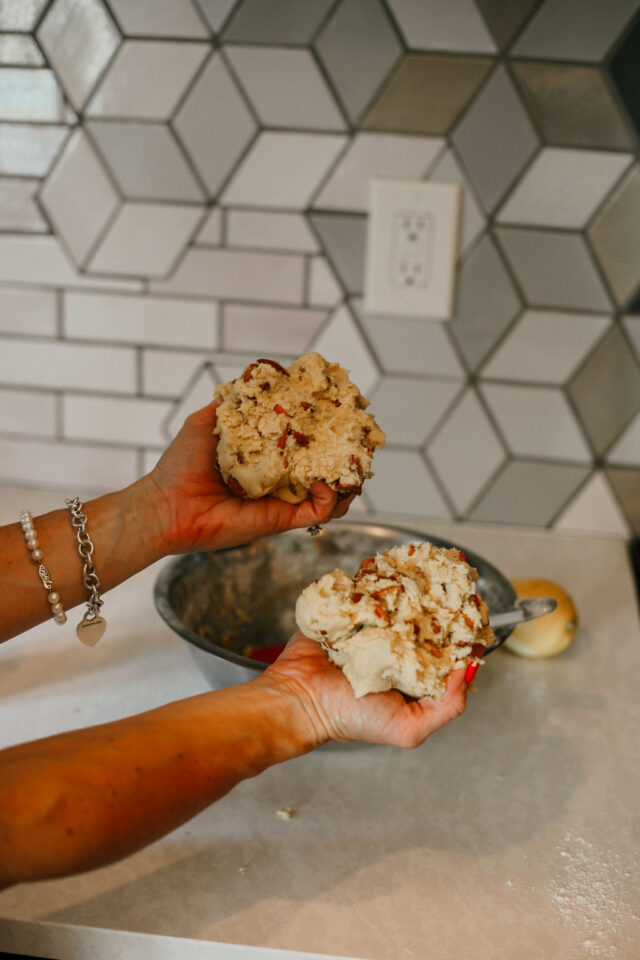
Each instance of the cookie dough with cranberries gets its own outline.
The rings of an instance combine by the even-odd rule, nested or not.
[[[348,372],[337,364],[328,362],[317,352],[299,357],[287,369],[274,360],[260,359],[248,366],[240,377],[215,389],[215,399],[219,402],[215,432],[219,438],[217,453],[218,466],[225,483],[237,494],[254,500],[269,494],[293,504],[307,499],[309,489],[316,480],[323,480],[333,489],[344,495],[360,490],[365,479],[372,476],[371,463],[374,450],[384,446],[385,437],[372,416],[364,411],[369,403],[349,379]]]

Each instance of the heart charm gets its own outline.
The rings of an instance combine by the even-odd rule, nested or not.
[[[89,619],[89,614],[87,613],[77,628],[77,636],[83,643],[89,646],[95,646],[104,634],[107,626],[106,622],[100,615]]]

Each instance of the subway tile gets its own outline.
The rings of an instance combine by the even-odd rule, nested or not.
[[[257,125],[219,54],[214,54],[200,74],[172,122],[174,127],[212,197],[216,196],[231,170],[245,150],[256,132]]]
[[[0,10],[0,31],[22,31],[27,32],[32,30],[47,3],[47,0],[3,0]]]
[[[578,11],[572,0],[547,0],[539,8],[512,49],[513,54],[540,59],[596,62],[603,58],[639,7],[638,0],[616,0],[612,3],[603,4],[600,0],[582,0]]]
[[[120,36],[114,23],[100,0],[54,0],[37,32],[38,40],[76,110],[81,108],[119,45]],[[73,29],[69,29],[69,24],[73,24]]]
[[[170,117],[178,102],[211,49],[210,44],[174,41],[168,42],[162,41],[128,40],[121,45],[107,71],[88,104],[85,112],[88,116],[166,120]]]
[[[269,351],[290,354],[295,357],[305,352],[309,343],[326,317],[326,312],[315,310],[294,310],[282,308],[268,308],[240,304],[224,306],[222,312],[222,345],[225,350],[251,350],[257,353],[269,355]]]
[[[162,429],[162,423],[170,412],[172,406],[171,402],[136,398],[132,399],[97,397],[86,395],[64,395],[63,400],[63,430],[65,438],[140,445],[163,445],[166,439]]]
[[[227,55],[263,126],[321,130],[345,130],[346,123],[327,84],[309,50],[232,45],[226,48]]]
[[[263,207],[284,207],[301,210],[307,206],[312,195],[344,146],[346,137],[335,134],[310,134],[266,131],[260,134],[239,166],[222,195],[222,203],[227,206],[240,205]]]
[[[640,536],[640,470],[636,469],[619,467],[610,467],[605,470],[607,478],[619,502],[635,536]]]
[[[89,121],[85,125],[118,185],[122,195],[128,199],[191,201],[201,201],[204,195],[183,153],[166,124],[104,121]]]
[[[0,383],[10,385],[20,385],[50,388],[130,393],[135,390],[135,353],[133,349],[69,344],[58,341],[46,342],[32,338],[11,337],[4,340],[0,354]]]
[[[132,203],[128,202],[123,205],[94,254],[88,267],[91,272],[140,276],[165,276],[184,250],[202,215],[203,208],[178,204]]]
[[[224,39],[239,42],[294,44],[308,44],[332,5],[333,0],[317,0],[313,3],[301,3],[297,0],[270,0],[267,6],[262,0],[243,0],[237,6],[229,23],[224,29]]]
[[[363,129],[400,132],[416,134],[445,134],[451,129],[486,77],[493,62],[487,58],[421,54],[407,54],[403,59],[371,106],[362,123]]]
[[[309,259],[308,271],[307,298],[310,306],[333,306],[344,297],[344,293],[337,280],[333,271],[324,257],[313,257]]]
[[[387,443],[419,447],[423,443],[450,406],[460,390],[460,383],[452,380],[429,380],[416,378],[385,376],[370,396],[371,410],[375,415],[378,423],[387,435]]]
[[[45,233],[49,231],[49,226],[43,218],[34,200],[34,195],[40,185],[40,180],[19,178],[14,179],[0,177],[0,230],[13,230]]]
[[[173,405],[165,428],[167,437],[173,438],[182,426],[187,416],[209,404],[213,401],[214,383],[213,374],[210,364],[204,364],[178,403]]]
[[[236,0],[195,0],[196,7],[205,18],[211,29],[214,33],[218,33],[236,4]]]
[[[573,413],[562,391],[551,387],[534,387],[522,385],[486,384],[481,387],[481,392],[501,430],[509,448],[517,456],[583,462],[591,461],[591,453]]]
[[[621,536],[627,538],[630,534],[630,527],[603,473],[596,471],[583,487],[575,496],[554,524],[554,529],[570,532],[577,532],[594,535],[613,536]]]
[[[34,69],[3,67],[0,71],[0,120],[31,122],[61,122],[65,120],[63,99],[54,73],[48,69]]]
[[[214,349],[217,345],[216,317],[217,309],[215,304],[201,301],[143,296],[104,295],[67,292],[64,296],[64,329],[66,337],[70,338],[154,345],[169,345],[188,348]]]
[[[631,29],[618,47],[608,65],[609,73],[635,127],[636,132],[640,132],[640,96],[638,92],[637,75],[637,67],[640,54],[640,20],[636,19]]]
[[[68,133],[68,128],[64,126],[48,125],[44,126],[11,123],[5,124],[0,123],[0,174],[44,177],[48,172]]]
[[[322,329],[309,348],[320,353],[331,362],[336,362],[351,372],[351,379],[366,397],[370,393],[379,377],[379,373],[376,363],[353,318],[346,306],[340,306],[331,319]]]
[[[313,253],[318,251],[318,244],[304,216],[298,213],[287,213],[271,211],[228,209],[226,227],[227,244],[231,247],[304,252]]]
[[[216,246],[220,245],[222,241],[223,221],[222,210],[218,207],[213,207],[204,222],[197,234],[195,240],[196,243]]]
[[[482,372],[482,377],[488,379],[501,379],[562,385],[573,375],[591,350],[611,325],[611,318],[599,315],[530,310],[525,312],[504,340],[492,354]]]
[[[122,31],[127,35],[198,39],[208,37],[208,31],[190,0],[117,0],[111,0],[110,5]]]
[[[553,521],[587,477],[589,472],[587,467],[569,464],[516,460],[508,463],[498,478],[470,514],[471,520],[519,525],[547,526]]]
[[[589,229],[589,238],[594,251],[609,282],[618,303],[622,305],[635,294],[640,286],[640,168],[636,165],[612,195]]]
[[[0,65],[7,66],[43,66],[45,62],[39,49],[32,37],[18,34],[5,34],[0,36]]]
[[[64,488],[68,497],[79,490],[90,488],[106,492],[129,485],[137,478],[137,454],[135,450],[118,447],[95,444],[85,445],[76,443],[5,440],[0,439],[0,478],[6,482],[16,482],[40,487],[43,482],[43,465],[46,465],[46,482],[49,487]]]
[[[622,319],[624,326],[637,358],[640,362],[640,317],[629,316]]]
[[[259,253],[218,249],[192,248],[187,253],[169,280],[152,282],[151,287],[152,292],[163,293],[188,294],[234,300],[298,304],[302,303],[304,260],[302,256],[290,254]]]
[[[358,295],[363,292],[367,223],[367,217],[352,214],[312,213],[309,218],[320,238],[321,243],[338,276],[348,293]]]
[[[446,323],[410,318],[376,316],[364,313],[362,301],[353,301],[353,307],[382,368],[387,373],[461,378],[465,373],[452,344]]]
[[[376,511],[389,513],[409,515],[413,517],[430,517],[450,519],[450,512],[422,457],[416,452],[395,450],[386,448],[375,453],[373,464],[374,476],[366,481],[365,487],[367,496]]]
[[[314,42],[316,50],[339,95],[351,121],[356,122],[402,54],[402,46],[380,0],[344,0],[334,10]]]
[[[462,189],[461,217],[459,245],[459,255],[463,254],[477,239],[485,227],[486,223],[486,218],[477,201],[472,187],[462,168],[451,149],[447,149],[430,170],[427,179],[432,182],[451,183],[457,183]]]
[[[493,53],[496,49],[495,43],[482,17],[472,0],[450,0],[445,6],[438,0],[421,0],[420,4],[411,0],[389,0],[392,12],[398,23],[408,46],[413,49],[448,50],[459,52]]]
[[[36,436],[56,436],[56,398],[54,394],[41,392],[30,392],[22,390],[12,390],[0,388],[0,434],[20,434]]]
[[[70,259],[63,251],[56,236],[29,236],[18,234],[2,234],[0,238],[0,282],[15,284],[34,284],[40,286],[73,287],[91,287],[95,289],[127,290],[132,291],[141,289],[141,281],[117,280],[103,278],[90,278],[78,272],[72,267]]]
[[[533,230],[502,227],[494,231],[521,286],[526,299],[531,306],[603,312],[611,308],[610,300],[588,252],[583,239],[579,234],[554,232],[537,229]]]
[[[207,355],[201,351],[196,353],[157,349],[143,349],[142,354],[142,378],[144,394],[178,398],[182,397],[195,374],[207,359]]]
[[[508,47],[513,39],[539,2],[539,0],[511,0],[507,3],[502,0],[475,0],[500,48],[504,49]]]
[[[453,142],[477,191],[484,208],[490,212],[497,206],[535,152],[538,142],[535,131],[504,68],[500,66],[493,74],[457,127],[453,135]]]
[[[56,231],[63,239],[78,264],[83,265],[107,223],[111,219],[119,205],[118,194],[104,170],[85,132],[79,128],[71,137],[41,191],[40,200]]]
[[[57,301],[55,293],[31,289],[0,288],[0,333],[5,333],[55,337],[57,332]]]
[[[627,466],[640,467],[640,414],[639,412],[610,450],[607,455],[606,459],[608,463]]]
[[[388,177],[404,179],[422,179],[445,143],[441,138],[399,136],[371,133],[357,133],[346,151],[331,174],[329,179],[313,202],[314,209],[330,209],[357,212],[366,212],[369,205],[369,188],[371,179],[378,177]]]
[[[464,514],[505,459],[505,453],[492,425],[473,390],[468,390],[447,417],[427,446],[427,454],[451,500],[460,514]]]

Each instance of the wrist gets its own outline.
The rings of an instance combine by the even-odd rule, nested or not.
[[[327,742],[331,739],[326,726],[313,698],[302,683],[294,678],[280,675],[268,669],[251,683],[273,699],[273,712],[270,716],[278,716],[283,723],[285,740],[291,753],[285,759],[306,754]]]
[[[179,551],[179,545],[175,542],[170,508],[167,498],[150,473],[135,482],[125,493],[130,493],[131,497],[126,510],[132,510],[131,525],[138,528],[135,535],[140,534],[141,544],[149,554],[149,563]]]

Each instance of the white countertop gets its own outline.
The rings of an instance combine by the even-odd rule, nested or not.
[[[499,650],[480,672],[465,714],[413,752],[380,747],[323,750],[275,768],[243,784],[180,829],[121,863],[77,877],[14,887],[0,893],[0,950],[30,950],[59,958],[87,956],[105,957],[176,957],[175,938],[181,938],[180,957],[275,957],[285,950],[383,960],[472,957],[476,960],[575,960],[593,957],[637,959],[640,936],[639,800],[640,792],[640,633],[635,595],[624,542],[543,532],[421,523],[417,526],[482,554],[509,576],[540,575],[561,582],[574,596],[582,623],[573,647],[556,659],[532,663]],[[96,648],[84,648],[75,637],[73,614],[64,629],[49,622],[0,647],[0,746],[124,716],[207,689],[186,645],[155,614],[151,589],[159,568],[151,568],[105,596],[106,636]],[[25,504],[35,512],[62,498],[0,489],[0,522],[12,519]],[[296,811],[288,822],[275,815],[284,806]],[[240,944],[277,952],[234,949]]]

